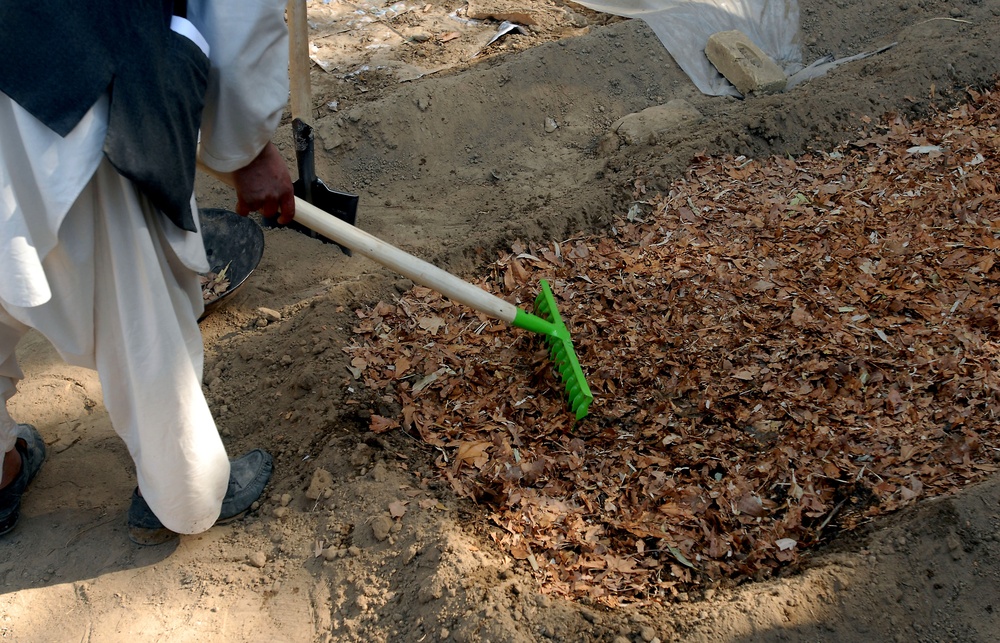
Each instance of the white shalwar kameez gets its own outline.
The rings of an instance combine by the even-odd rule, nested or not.
[[[16,424],[5,408],[22,376],[14,352],[19,338],[31,327],[43,334],[68,363],[97,369],[110,419],[134,459],[141,493],[164,526],[179,533],[199,533],[217,520],[228,482],[229,461],[202,391],[203,347],[197,319],[204,309],[198,273],[209,269],[200,233],[187,233],[172,224],[103,158],[102,148],[108,120],[108,97],[100,99],[71,133],[62,139],[0,92],[0,397],[0,455],[14,447]],[[287,99],[287,32],[284,20],[284,0],[190,0],[187,19],[201,32],[210,49],[211,71],[201,134],[201,161],[224,173],[249,164],[272,137]]]

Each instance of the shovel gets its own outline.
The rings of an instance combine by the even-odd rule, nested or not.
[[[293,133],[299,179],[292,184],[296,196],[352,226],[356,224],[359,196],[328,188],[315,172],[313,128],[310,124],[312,117],[312,103],[309,72],[310,68],[306,0],[288,0],[286,12],[289,26],[289,53],[290,97]],[[335,243],[346,255],[351,255],[351,250],[322,234],[294,221],[286,226],[277,223],[277,218],[263,218],[263,227],[286,227],[326,243]]]

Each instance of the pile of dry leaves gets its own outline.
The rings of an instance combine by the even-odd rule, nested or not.
[[[921,497],[947,493],[998,469],[1000,458],[1000,263],[996,263],[1000,241],[1000,90],[972,96],[969,104],[925,123],[868,124],[864,138],[834,151],[792,159],[700,158],[668,194],[647,194],[641,177],[635,182],[637,203],[606,237],[582,238],[535,248],[518,247],[495,264],[483,287],[519,304],[534,299],[540,277],[550,280],[596,398],[589,417],[575,424],[541,339],[476,314],[419,287],[398,301],[359,312],[352,366],[365,385],[400,402],[401,418],[373,417],[373,431],[402,429],[438,449],[439,474],[489,509],[488,534],[511,555],[528,563],[549,592],[608,602],[667,599],[699,587],[766,576],[832,534]]]

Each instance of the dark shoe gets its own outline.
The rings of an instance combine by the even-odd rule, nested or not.
[[[258,448],[237,459],[230,461],[231,469],[229,484],[216,525],[227,523],[243,516],[261,495],[269,480],[273,469],[273,457]],[[135,489],[128,514],[128,523],[129,537],[134,543],[141,545],[155,545],[167,542],[176,538],[177,534],[164,526],[151,510],[146,502]]]
[[[0,491],[0,535],[7,533],[14,528],[19,517],[22,496],[28,485],[38,472],[46,455],[45,443],[33,425],[21,424],[17,426],[17,439],[15,445],[15,449],[21,456],[22,461],[21,470],[17,477],[6,487]]]

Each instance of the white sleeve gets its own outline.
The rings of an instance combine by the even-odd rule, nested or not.
[[[285,0],[195,0],[188,3],[188,18],[200,31],[210,46],[211,67],[201,132],[201,160],[211,168],[221,172],[229,172],[245,166],[255,158],[274,134],[288,100],[288,33],[284,17]]]

